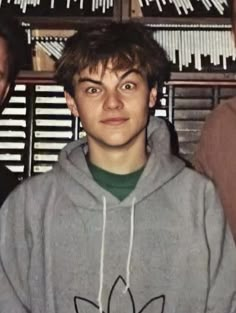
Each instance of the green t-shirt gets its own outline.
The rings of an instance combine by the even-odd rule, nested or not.
[[[91,163],[92,162],[87,161],[88,165],[89,168],[94,179],[99,185],[119,199],[121,201],[134,189],[144,169],[144,167],[141,168],[134,172],[127,174],[122,175],[109,172],[98,167]]]

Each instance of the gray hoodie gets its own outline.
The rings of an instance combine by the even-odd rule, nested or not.
[[[1,210],[0,275],[0,313],[91,313],[95,312],[114,313],[236,313],[236,250],[224,218],[223,211],[211,182],[197,173],[185,167],[182,161],[170,154],[168,131],[164,122],[156,118],[151,118],[148,127],[148,144],[150,151],[150,156],[141,177],[132,193],[121,202],[108,192],[103,189],[93,180],[86,163],[84,154],[87,148],[86,140],[70,144],[61,152],[59,161],[50,172],[30,179],[20,185],[8,198]]]

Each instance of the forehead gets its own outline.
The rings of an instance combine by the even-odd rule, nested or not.
[[[137,66],[129,67],[125,67],[117,68],[116,66],[112,65],[114,64],[110,61],[105,65],[101,63],[98,63],[98,65],[94,67],[87,67],[78,74],[77,73],[77,77],[81,78],[86,77],[91,78],[95,78],[101,80],[103,80],[105,77],[112,76],[116,77],[117,79],[121,79],[127,75],[135,75],[144,77],[145,76],[141,70],[139,70]]]

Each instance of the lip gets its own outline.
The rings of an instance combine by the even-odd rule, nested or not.
[[[108,125],[116,125],[114,126],[120,125],[124,123],[128,120],[128,118],[118,117],[112,117],[114,118],[109,118],[101,120],[101,123]]]

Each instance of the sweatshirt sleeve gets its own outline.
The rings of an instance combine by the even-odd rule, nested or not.
[[[207,246],[209,255],[208,282],[208,290],[207,313],[236,313],[236,249],[233,238],[225,219],[223,210],[217,194],[212,183],[209,181],[207,184],[205,198],[205,233]]]
[[[24,200],[20,193],[14,191],[6,201],[0,211],[0,313],[30,313],[28,295],[27,277],[29,261],[29,252],[27,244],[24,209]]]
[[[193,162],[194,167],[197,171],[211,179],[213,179],[214,173],[214,168],[215,164],[220,160],[217,159],[218,155],[217,152],[219,145],[219,133],[218,126],[211,115],[206,121],[203,127],[198,145],[196,151],[194,155]]]

